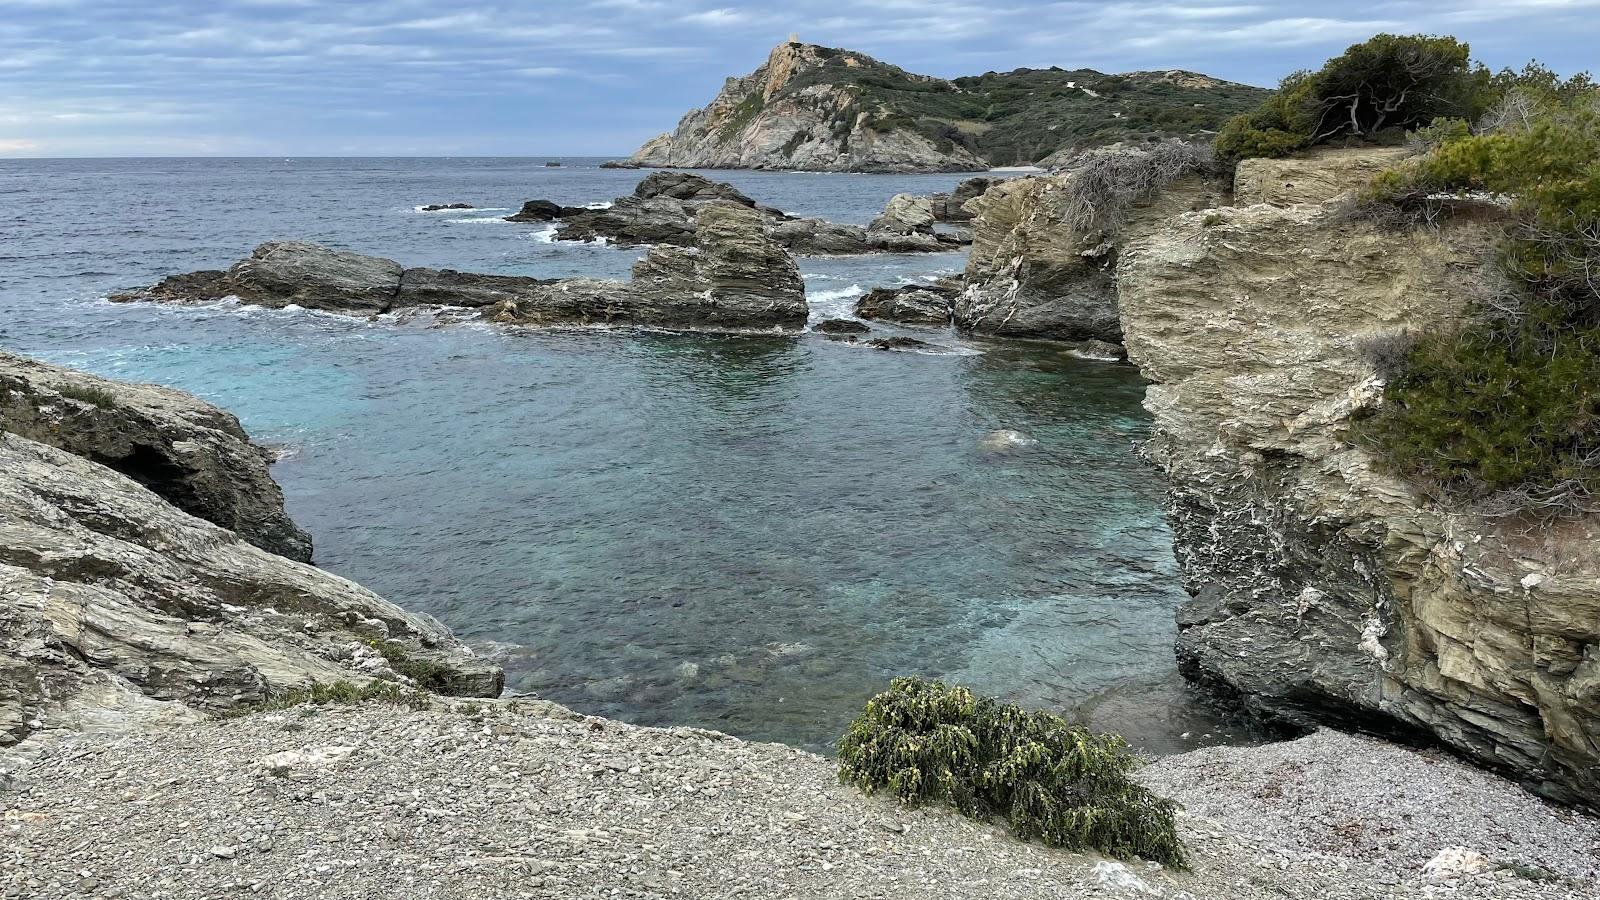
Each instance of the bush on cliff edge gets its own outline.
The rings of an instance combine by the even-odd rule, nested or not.
[[[1496,106],[1476,128],[1434,126],[1435,144],[1425,156],[1379,176],[1363,201],[1417,209],[1453,193],[1485,193],[1510,198],[1510,219],[1500,244],[1499,283],[1479,298],[1468,325],[1452,333],[1432,333],[1416,343],[1386,387],[1383,409],[1357,431],[1396,472],[1436,483],[1456,496],[1495,500],[1512,509],[1600,510],[1600,93],[1585,75],[1563,83],[1531,65],[1520,79],[1512,77]]]
[[[1387,133],[1397,134],[1426,124],[1439,117],[1475,116],[1488,76],[1486,71],[1469,63],[1469,46],[1451,37],[1378,35],[1327,61],[1319,71],[1294,73],[1283,80],[1277,92],[1253,111],[1233,117],[1223,126],[1214,143],[1219,158],[1231,162],[1253,157],[1281,157],[1315,145],[1342,139],[1373,140]]]
[[[1092,733],[1060,717],[973,695],[968,689],[914,678],[897,678],[852,723],[840,743],[840,779],[869,793],[888,792],[908,804],[945,803],[976,819],[1006,818],[1020,837],[1067,849],[1093,849],[1117,858],[1140,857],[1183,868],[1186,858],[1177,834],[1174,803],[1153,794],[1129,778],[1138,761],[1119,737]]]

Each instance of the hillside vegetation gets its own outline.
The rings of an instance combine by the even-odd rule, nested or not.
[[[782,90],[790,96],[818,84],[851,90],[875,130],[910,129],[931,138],[943,150],[959,144],[995,165],[1029,164],[1056,152],[1122,141],[1194,136],[1214,132],[1232,117],[1261,103],[1271,91],[1181,71],[1110,75],[1089,69],[1021,69],[946,80],[918,75],[849,51],[822,49],[823,63],[795,76]]]

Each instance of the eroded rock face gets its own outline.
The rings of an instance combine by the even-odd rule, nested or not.
[[[1285,206],[1301,203],[1321,203],[1366,186],[1376,175],[1411,155],[1413,151],[1406,148],[1320,148],[1294,158],[1280,159],[1259,158],[1242,160],[1237,167],[1234,183],[1234,205],[1244,206],[1262,203],[1278,206]]]
[[[873,128],[872,111],[864,108],[856,92],[828,83],[806,84],[805,79],[829,62],[856,69],[883,65],[860,54],[798,43],[784,43],[775,48],[761,67],[746,77],[728,79],[719,95],[707,106],[687,113],[674,131],[649,141],[630,158],[639,165],[699,168],[761,168],[815,171],[892,172],[982,170],[989,166],[959,144],[941,150],[931,139],[906,128]]]
[[[312,558],[312,538],[294,524],[285,511],[282,493],[268,471],[270,452],[252,442],[234,415],[181,391],[154,385],[129,384],[39,362],[0,351],[0,430],[59,448],[119,471],[186,512],[236,532],[247,541],[270,552],[307,563]]]
[[[14,743],[44,730],[126,726],[152,720],[181,719],[195,709],[215,712],[265,700],[272,694],[318,682],[397,676],[370,642],[389,642],[396,654],[438,666],[434,687],[446,693],[495,697],[503,685],[503,674],[456,643],[436,622],[409,614],[348,580],[252,546],[236,534],[183,512],[121,473],[79,456],[8,432],[0,438],[0,745]]]
[[[1495,228],[1461,219],[1435,231],[1402,232],[1340,219],[1331,206],[1256,206],[1182,214],[1125,249],[1118,266],[1119,299],[1128,353],[1152,382],[1145,403],[1157,419],[1150,454],[1167,472],[1176,549],[1192,599],[1180,613],[1178,651],[1185,672],[1269,719],[1296,725],[1327,721],[1429,736],[1486,765],[1509,771],[1536,790],[1564,801],[1596,806],[1600,788],[1600,522],[1588,519],[1544,527],[1447,506],[1376,469],[1372,458],[1345,439],[1351,419],[1381,398],[1382,386],[1360,349],[1363,339],[1397,330],[1441,328],[1463,313]]]
[[[966,270],[966,288],[955,303],[954,318],[958,326],[980,334],[1076,341],[1095,339],[1120,343],[1121,333],[1114,273],[1119,247],[1148,233],[1161,221],[1178,212],[1218,204],[1222,187],[1209,179],[1185,176],[1132,207],[1115,235],[1093,227],[1085,234],[1073,226],[1067,212],[1066,192],[1070,174],[1010,179],[991,186],[983,195],[963,205],[975,214],[973,244]]]

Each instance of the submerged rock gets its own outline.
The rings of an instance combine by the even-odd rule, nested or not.
[[[234,415],[180,391],[158,386],[113,381],[0,351],[0,430],[52,446],[116,470],[188,513],[233,531],[261,549],[307,563],[312,557],[312,538],[294,524],[285,511],[283,494],[268,472],[270,452],[252,442]]]
[[[814,330],[826,334],[865,334],[871,331],[870,327],[864,323],[856,320],[835,318],[821,321],[814,326]]]
[[[933,285],[910,285],[894,288],[875,288],[858,300],[854,310],[856,315],[863,319],[887,321],[905,325],[922,326],[944,326],[949,324],[954,301],[960,289],[955,283],[941,282]]]
[[[943,349],[933,344],[914,338],[902,336],[892,336],[868,341],[866,345],[878,350],[889,351],[937,351]]]
[[[999,454],[1010,453],[1038,445],[1038,441],[1030,436],[1020,431],[1012,429],[999,429],[984,436],[978,443],[978,451],[989,454]]]
[[[1121,345],[1092,339],[1081,342],[1068,352],[1072,355],[1084,359],[1107,362],[1121,362],[1127,358],[1126,351]]]

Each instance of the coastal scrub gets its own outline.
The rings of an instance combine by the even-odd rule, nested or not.
[[[888,690],[871,699],[840,741],[840,780],[871,794],[887,792],[910,806],[941,802],[979,820],[1003,816],[1020,837],[1071,850],[1095,850],[1117,858],[1141,857],[1182,868],[1186,857],[1175,826],[1176,804],[1151,793],[1129,777],[1138,762],[1121,737],[1093,733],[1049,712],[1025,710],[1013,704],[976,696],[967,688],[909,677],[895,679]]]

